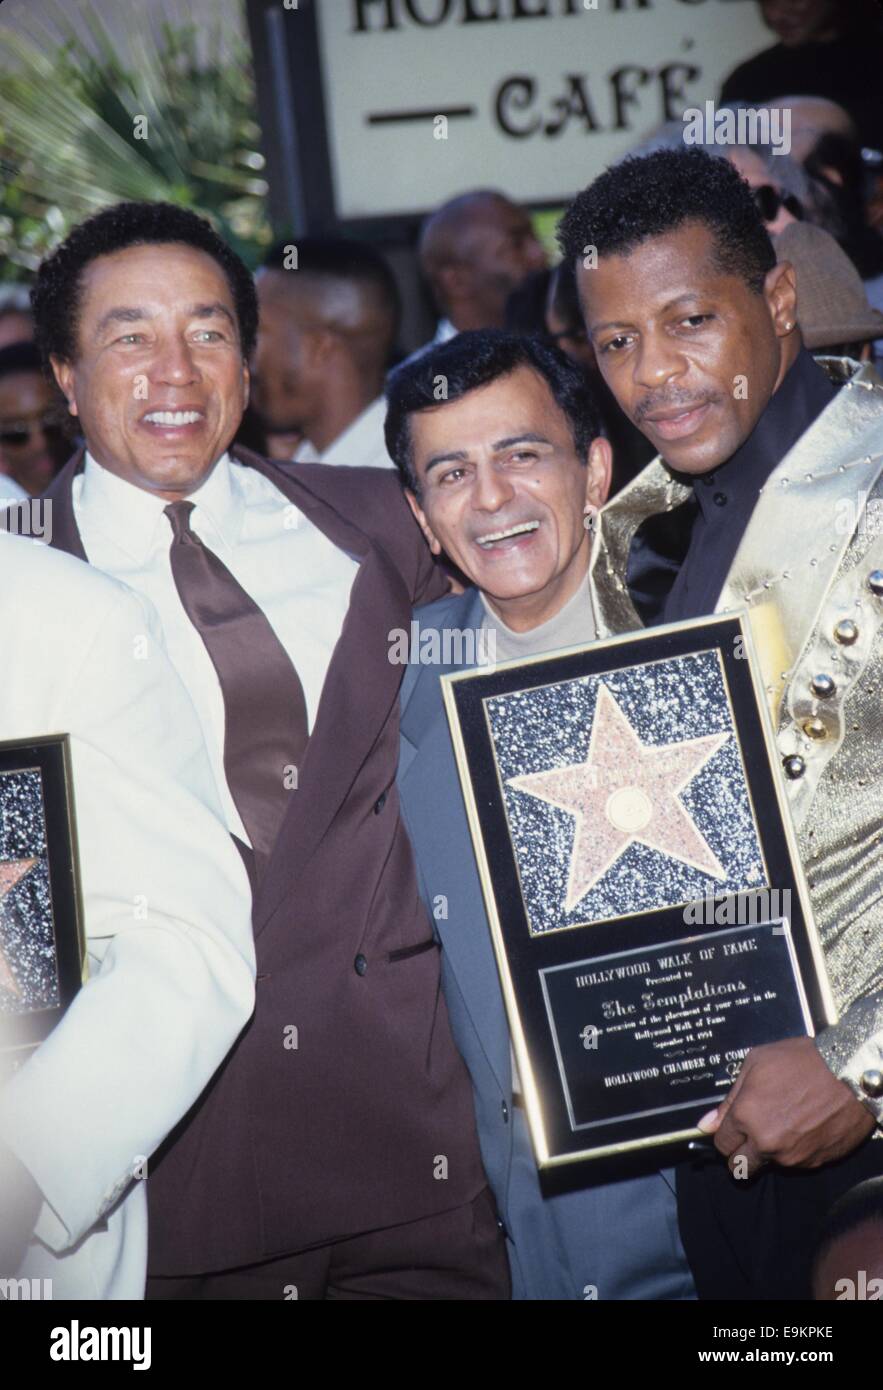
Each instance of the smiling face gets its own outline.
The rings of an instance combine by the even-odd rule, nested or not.
[[[762,294],[754,293],[740,276],[722,272],[715,260],[713,234],[704,224],[692,223],[642,242],[627,255],[601,256],[595,269],[578,268],[577,277],[587,324],[601,372],[624,411],[674,469],[693,474],[703,474],[728,459],[747,438],[799,350],[794,271],[786,261],[769,271]]]
[[[76,358],[72,363],[53,358],[53,368],[73,414],[78,415],[89,451],[104,467],[136,486],[172,501],[188,495],[202,483],[234,437],[248,398],[248,373],[243,361],[233,298],[223,269],[207,254],[182,243],[135,246],[96,259],[83,271]]]
[[[592,441],[588,462],[578,457],[568,419],[558,405],[545,379],[530,367],[522,367],[449,403],[410,415],[412,465],[420,487],[419,499],[409,492],[409,500],[434,554],[445,553],[487,597],[490,605],[512,630],[525,631],[552,617],[577,590],[587,573],[590,541],[583,519],[586,502],[600,508],[609,488],[611,451],[606,439]]]

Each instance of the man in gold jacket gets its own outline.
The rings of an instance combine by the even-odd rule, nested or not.
[[[558,230],[565,257],[574,263],[589,336],[605,379],[626,413],[660,453],[596,518],[590,586],[599,636],[747,606],[757,640],[792,812],[840,1021],[813,1038],[792,1039],[752,1050],[725,1102],[701,1122],[736,1178],[719,1159],[681,1165],[678,1176],[681,1232],[701,1298],[808,1298],[810,1255],[817,1228],[830,1202],[859,1179],[883,1172],[883,610],[883,384],[873,369],[841,358],[818,365],[802,345],[795,271],[776,257],[748,187],[725,161],[695,150],[658,152],[611,168],[575,200]]]

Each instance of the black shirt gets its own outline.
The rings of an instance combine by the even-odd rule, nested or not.
[[[877,149],[883,148],[883,101],[880,94],[883,65],[883,40],[872,27],[868,32],[854,33],[823,43],[808,43],[790,48],[778,43],[737,67],[723,83],[721,102],[743,101],[758,104],[779,98],[796,95],[823,97],[838,103],[848,111],[858,127],[860,143]]]
[[[671,622],[712,614],[763,485],[778,464],[834,397],[837,389],[806,349],[802,349],[766,407],[750,435],[728,460],[704,475],[687,475],[670,471],[678,481],[692,486],[693,497],[680,512],[693,518],[685,555],[679,567],[668,561],[669,572],[678,571],[654,621]]]

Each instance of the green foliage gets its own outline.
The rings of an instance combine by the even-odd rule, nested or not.
[[[124,199],[168,200],[204,213],[251,266],[256,264],[272,238],[265,212],[265,193],[249,49],[240,34],[217,23],[209,33],[193,24],[148,23],[154,7],[131,7],[132,28],[127,36],[127,60],[124,66],[102,21],[88,1],[74,13],[60,0],[42,0],[41,15],[49,19],[55,34],[27,36],[0,28],[0,279],[20,279],[80,221],[99,208]]]

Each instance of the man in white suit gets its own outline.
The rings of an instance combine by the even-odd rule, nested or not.
[[[162,649],[155,617],[144,599],[76,559],[0,531],[0,741],[67,731],[70,737],[90,978],[55,1030],[6,1085],[0,1098],[0,1262],[0,1278],[51,1278],[53,1298],[141,1298],[144,1293],[147,1229],[145,1181],[150,1156],[201,1093],[249,1018],[254,1000],[254,963],[248,884],[242,862],[220,817],[217,795],[194,709]]]

